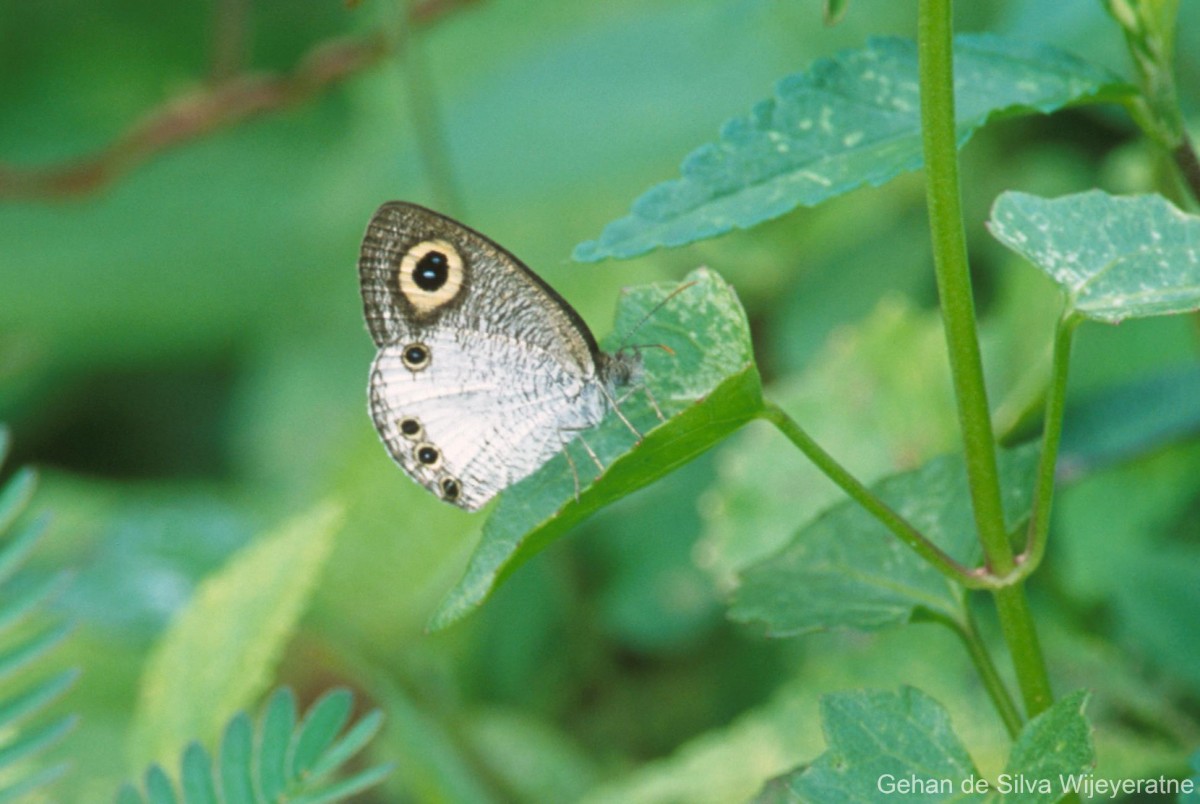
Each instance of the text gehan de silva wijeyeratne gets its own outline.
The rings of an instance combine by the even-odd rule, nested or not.
[[[1062,774],[1052,778],[1033,777],[1022,774],[1000,774],[995,781],[973,776],[958,780],[910,775],[902,776],[883,774],[878,777],[876,787],[880,793],[901,795],[914,794],[935,795],[940,794],[997,792],[1001,794],[1061,794],[1074,793],[1088,799],[1144,794],[1163,795],[1193,794],[1197,787],[1196,780],[1161,777],[1144,779],[1113,779],[1098,777],[1091,773],[1075,774]]]

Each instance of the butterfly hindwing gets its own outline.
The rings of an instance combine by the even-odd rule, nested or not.
[[[392,457],[417,481],[445,500],[470,510],[480,507],[500,490],[532,473],[563,448],[575,431],[596,425],[604,413],[604,399],[597,385],[585,377],[564,371],[550,353],[492,333],[457,331],[424,332],[420,344],[429,356],[422,366],[406,359],[403,342],[383,347],[373,364],[370,384],[371,414]]]

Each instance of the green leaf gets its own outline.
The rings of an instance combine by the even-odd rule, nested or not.
[[[294,695],[289,688],[280,688],[271,698],[265,711],[260,731],[258,751],[261,788],[264,798],[272,802],[285,788],[288,775],[288,756],[290,745],[290,737],[296,721],[296,705]]]
[[[30,469],[18,470],[0,491],[0,536],[6,539],[0,550],[0,585],[4,586],[4,601],[0,608],[0,635],[5,637],[6,648],[0,655],[0,676],[5,680],[5,695],[0,700],[0,766],[4,772],[0,781],[0,802],[24,800],[26,796],[62,776],[66,766],[37,760],[37,755],[59,742],[78,722],[74,716],[62,716],[29,728],[21,726],[23,721],[41,712],[62,695],[79,678],[79,670],[62,670],[38,681],[20,686],[31,665],[64,640],[71,629],[69,624],[52,624],[27,633],[17,630],[27,616],[44,607],[51,593],[61,586],[64,575],[57,574],[43,580],[21,585],[10,583],[45,531],[47,516],[38,517],[10,537],[7,532],[23,513],[36,488],[36,476]],[[8,430],[0,425],[0,463],[7,454],[10,442]]]
[[[205,804],[218,801],[212,770],[212,761],[207,751],[199,743],[191,742],[185,750],[181,762],[181,784],[184,801],[188,804]],[[269,798],[270,802],[277,799]],[[283,744],[286,746],[286,737]]]
[[[322,755],[314,761],[309,773],[311,779],[321,779],[341,765],[360,750],[377,734],[383,723],[384,718],[382,711],[374,710],[366,715],[340,738],[329,746]]]
[[[77,716],[66,716],[41,726],[20,733],[18,737],[4,745],[0,752],[0,768],[6,768],[58,742],[78,723]]]
[[[0,653],[0,679],[19,672],[62,642],[70,631],[72,626],[64,623],[51,627],[29,637],[9,650]]]
[[[146,791],[149,804],[176,804],[175,792],[169,778],[160,766],[153,764],[146,773]]]
[[[916,688],[904,686],[898,692],[856,691],[827,695],[821,702],[821,719],[828,749],[806,768],[785,778],[787,798],[793,801],[876,801],[900,793],[925,793],[917,798],[899,794],[898,799],[930,801],[976,800],[982,797],[963,794],[962,781],[979,776],[968,754],[953,730],[948,715],[939,703]],[[889,786],[914,778],[924,786],[904,791]]]
[[[906,623],[920,612],[957,622],[962,618],[962,588],[927,564],[856,503],[846,499],[797,533],[790,545],[745,572],[729,614],[734,620],[762,623],[771,636],[793,636],[836,627],[873,630]],[[964,463],[958,454],[939,457],[917,470],[892,476],[873,486],[874,492],[941,548],[962,563],[972,564],[978,555]],[[1038,456],[1035,444],[1000,455],[1006,517],[1011,527],[1028,516],[1032,481]]]
[[[254,804],[255,800],[252,772],[252,758],[253,730],[249,717],[243,712],[239,712],[227,725],[220,745],[219,762],[219,776],[223,803],[228,804]]]
[[[994,781],[980,777],[941,705],[917,689],[903,686],[898,693],[862,690],[828,695],[822,700],[821,715],[828,749],[808,766],[767,782],[758,802],[875,801],[896,796],[904,800],[941,801],[994,800],[1035,803],[1058,801],[1066,792],[1067,779],[1090,771],[1095,761],[1090,725],[1081,712],[1088,696],[1083,690],[1064,697],[1023,727],[1012,748],[1003,773]]]
[[[1066,292],[1067,313],[1114,324],[1129,318],[1192,312],[1200,307],[1200,218],[1183,213],[1159,195],[1120,197],[1094,190],[1051,200],[1013,191],[1000,194],[994,205],[987,227],[998,240],[1035,264]]]
[[[917,311],[904,299],[892,296],[880,301],[870,315],[852,326],[840,326],[808,362],[804,371],[768,388],[765,394],[805,427],[824,448],[839,458],[852,456],[855,475],[868,484],[890,474],[912,469],[956,447],[959,437],[941,322],[938,314]],[[716,457],[719,481],[704,494],[705,534],[697,552],[704,566],[726,591],[735,587],[738,573],[789,543],[799,527],[845,498],[844,493],[773,428],[761,423],[742,430],[721,446]]]
[[[723,126],[719,141],[694,150],[682,163],[682,177],[654,187],[635,201],[630,215],[608,225],[598,239],[579,244],[573,257],[585,261],[635,256],[661,246],[679,246],[774,219],[800,206],[812,206],[864,185],[879,186],[903,172],[922,167],[916,47],[912,41],[898,38],[875,38],[865,48],[815,62],[808,71],[788,76],[777,83],[775,97],[759,103],[747,116],[732,119]],[[1115,90],[1119,79],[1106,71],[1051,47],[981,34],[956,36],[955,55],[957,132],[960,147],[992,117],[1004,112],[1047,112]]]
[[[310,709],[298,732],[291,751],[290,772],[292,776],[301,776],[309,773],[320,756],[327,751],[349,716],[352,703],[352,697],[348,690],[334,690],[321,697]]]
[[[620,404],[620,410],[643,435],[639,444],[627,426],[612,412],[596,429],[580,434],[606,468],[596,478],[587,478],[597,470],[577,439],[569,447],[581,487],[575,499],[575,476],[565,456],[558,456],[536,473],[504,493],[484,526],[481,539],[460,582],[447,596],[431,620],[430,628],[443,628],[473,611],[515,568],[594,511],[641,488],[702,453],[755,416],[761,406],[760,384],[753,357],[747,320],[733,289],[714,273],[702,267],[686,277],[687,286],[668,299],[678,288],[668,284],[647,285],[629,290],[620,300],[615,334],[635,338],[637,343],[661,345],[670,349],[641,348],[645,366],[645,389],[634,389]],[[659,422],[646,392],[651,394],[668,421]],[[620,347],[620,341],[605,344],[610,350]]]
[[[13,593],[11,597],[7,597],[4,605],[0,609],[0,632],[15,626],[47,603],[65,586],[66,574],[58,573],[29,583]],[[39,536],[47,519],[40,519],[37,527],[26,528],[25,534],[32,533]]]
[[[294,804],[322,804],[347,799],[381,782],[392,771],[392,766],[384,765],[371,768],[354,775],[313,793],[299,795],[294,800]]]
[[[310,708],[302,724],[295,725],[294,696],[290,690],[280,689],[267,702],[256,734],[250,717],[242,710],[227,723],[216,762],[200,744],[191,742],[184,752],[181,764],[182,800],[189,804],[255,804],[261,800],[279,804],[311,804],[344,800],[380,782],[390,771],[390,765],[371,766],[330,782],[326,779],[350,759],[379,729],[381,717],[378,711],[370,713],[335,740],[353,701],[347,690],[333,690]],[[151,802],[175,801],[178,794],[168,778],[156,764],[146,773],[146,786]],[[264,762],[262,757],[286,757],[290,746],[303,745],[299,753],[307,757],[306,767],[296,767],[280,772],[276,760]],[[119,801],[141,802],[137,788],[127,784],[122,788]]]
[[[18,721],[48,705],[62,695],[79,678],[79,670],[71,669],[57,673],[49,678],[36,683],[19,693],[10,695],[0,702],[0,729],[10,728]]]
[[[1023,787],[1015,787],[1021,793],[1005,800],[1033,803],[1058,801],[1065,793],[1063,780],[1072,776],[1078,777],[1094,768],[1095,756],[1091,735],[1091,727],[1083,713],[1089,694],[1082,690],[1063,697],[1023,727],[1012,749],[1005,771],[1009,782],[1015,786],[1022,779],[1028,783]],[[997,783],[1000,793],[1010,792],[999,785],[1006,780],[1002,777]]]
[[[0,533],[7,531],[30,500],[36,487],[36,474],[32,469],[24,468],[15,473],[0,492]],[[8,558],[8,550],[0,574],[0,580],[8,577],[8,568],[13,560]],[[19,556],[18,561],[23,558],[23,554],[13,553],[14,556]]]
[[[143,804],[144,799],[140,793],[131,785],[126,783],[119,790],[115,800],[115,804]]]
[[[133,756],[140,761],[166,760],[191,739],[212,740],[226,717],[259,693],[270,678],[274,665],[296,626],[332,546],[341,518],[340,509],[325,503],[286,524],[237,553],[219,573],[207,579],[158,644],[148,661],[135,714]]]

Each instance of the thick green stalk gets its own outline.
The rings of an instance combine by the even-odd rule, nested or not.
[[[1025,708],[1027,717],[1032,718],[1049,708],[1053,701],[1053,695],[1034,622],[1029,610],[1023,584],[1019,583],[993,591],[999,622],[1010,652]]]
[[[990,571],[1003,577],[1013,570],[1013,555],[1005,531],[995,444],[976,328],[976,320],[961,208],[953,88],[951,0],[924,0],[920,3],[919,46],[922,120],[929,214],[937,282],[942,311],[976,524]]]
[[[994,588],[991,576],[973,572],[955,560],[930,541],[911,524],[873,493],[813,440],[787,413],[774,403],[765,401],[760,416],[773,424],[790,440],[827,476],[836,483],[852,498],[919,555],[945,575],[968,588]]]
[[[1005,528],[995,445],[980,355],[961,206],[954,101],[952,0],[919,0],[918,47],[922,126],[929,212],[935,267],[976,525],[988,570],[1001,578],[1012,575],[1016,562]],[[1041,713],[1052,701],[1048,677],[1021,582],[994,591],[1001,628],[1010,650],[1028,717]]]
[[[1048,534],[1051,506],[1054,490],[1055,473],[1064,419],[1069,360],[1074,331],[1080,321],[1073,316],[1064,316],[1058,323],[1055,335],[1050,382],[1048,387],[1043,424],[1042,444],[1033,497],[1032,510],[1025,547],[1020,557],[1019,573],[1023,576],[1033,573],[1043,558]]]

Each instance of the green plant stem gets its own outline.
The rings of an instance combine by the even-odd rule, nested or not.
[[[995,588],[991,577],[968,569],[940,549],[899,514],[873,493],[812,439],[804,429],[776,404],[765,400],[759,416],[770,422],[794,444],[828,477],[914,551],[946,576],[967,587],[975,589]]]
[[[980,635],[974,618],[968,606],[964,605],[964,622],[952,621],[947,623],[960,638],[983,684],[1010,736],[1015,738],[1022,726],[1022,718],[1020,712],[1004,684]]]
[[[1023,583],[1019,582],[993,591],[1000,626],[1011,655],[1027,717],[1032,718],[1044,711],[1053,703],[1053,695],[1034,622],[1030,613]]]
[[[919,0],[918,49],[922,128],[930,223],[936,273],[976,525],[988,571],[1012,584],[993,590],[1002,631],[1011,653],[1028,718],[1042,712],[1052,701],[1049,680],[1021,580],[1011,581],[1015,560],[1005,527],[995,445],[980,355],[961,207],[954,100],[952,0]]]
[[[1043,558],[1048,534],[1052,501],[1054,493],[1055,473],[1063,426],[1070,353],[1075,329],[1080,320],[1073,316],[1064,316],[1059,320],[1055,334],[1050,381],[1046,398],[1041,451],[1033,495],[1032,509],[1025,546],[1018,560],[1020,577],[1025,577],[1035,570]]]
[[[960,196],[953,89],[951,0],[921,0],[919,30],[919,69],[921,89],[921,111],[929,213],[937,284],[939,293],[976,524],[990,571],[1005,576],[1014,568],[1012,551],[1005,531],[995,445],[979,347]]]

